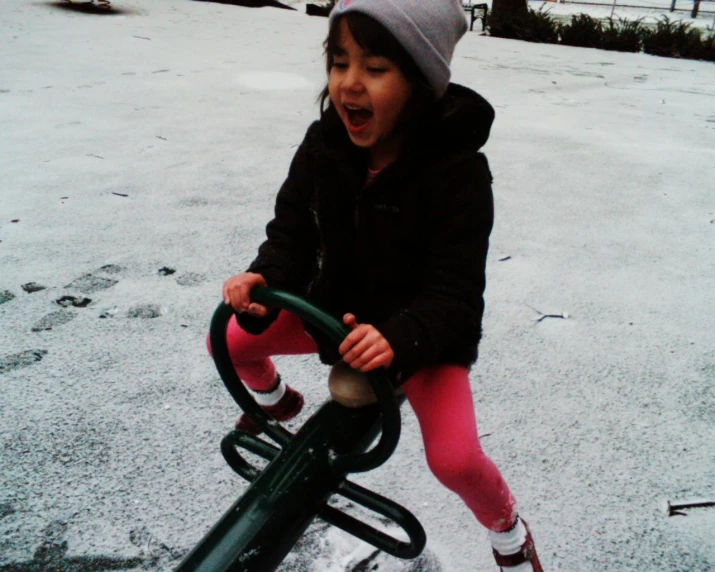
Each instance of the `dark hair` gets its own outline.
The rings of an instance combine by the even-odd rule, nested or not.
[[[436,94],[424,75],[412,58],[392,34],[381,24],[371,17],[359,12],[351,12],[337,18],[333,21],[324,44],[326,60],[326,67],[328,75],[333,65],[334,55],[339,46],[340,38],[339,25],[342,20],[346,21],[349,30],[357,44],[363,49],[375,55],[389,59],[400,69],[412,88],[412,95],[405,109],[400,123],[403,129],[409,130],[413,122],[423,114],[436,99]],[[325,104],[329,97],[329,89],[327,83],[319,97],[321,117],[325,110]]]

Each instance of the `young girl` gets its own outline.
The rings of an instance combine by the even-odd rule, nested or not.
[[[468,28],[459,0],[341,0],[332,11],[326,47],[328,82],[321,99],[321,118],[311,125],[292,162],[287,179],[278,193],[274,219],[267,225],[267,237],[248,271],[229,278],[223,286],[223,298],[239,312],[227,331],[228,343],[236,370],[263,408],[279,421],[297,416],[303,405],[303,397],[281,380],[269,356],[318,352],[326,364],[341,360],[363,372],[385,367],[396,385],[401,385],[420,423],[429,468],[446,487],[458,494],[489,534],[498,566],[509,571],[542,571],[527,524],[518,517],[515,500],[499,471],[480,448],[467,369],[476,361],[484,305],[485,265],[493,217],[491,177],[486,158],[479,151],[487,140],[495,112],[485,99],[469,89],[449,83],[449,66],[455,45]],[[352,330],[337,350],[320,332],[289,313],[272,310],[250,301],[250,290],[259,284],[299,293],[344,321]],[[260,429],[242,415],[236,428],[256,434]]]

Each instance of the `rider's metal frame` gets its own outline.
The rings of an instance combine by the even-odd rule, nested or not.
[[[380,370],[369,371],[367,378],[377,398],[376,404],[356,409],[347,408],[334,401],[327,401],[303,426],[295,435],[271,419],[255,401],[238,377],[230,358],[225,333],[234,309],[222,303],[215,312],[211,324],[210,341],[216,366],[229,392],[242,410],[256,423],[275,444],[255,436],[233,430],[222,440],[221,449],[226,462],[251,485],[176,569],[181,572],[196,571],[268,572],[275,570],[316,517],[342,529],[387,553],[402,558],[415,558],[423,550],[426,540],[424,530],[415,516],[398,504],[347,480],[348,473],[369,471],[383,464],[396,448],[400,433],[400,403],[386,375]],[[267,288],[255,288],[251,293],[252,300],[270,307],[289,311],[319,328],[339,345],[349,332],[348,328],[333,317],[299,297],[286,292]],[[339,495],[393,521],[407,533],[409,542],[401,541],[328,504],[332,495]],[[237,451],[240,447],[270,461],[262,471],[257,470]],[[379,433],[378,443],[368,449]]]

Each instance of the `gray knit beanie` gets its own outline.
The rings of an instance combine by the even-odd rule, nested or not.
[[[465,15],[460,0],[339,0],[330,14],[330,26],[338,17],[351,12],[361,12],[371,17],[380,23],[393,35],[409,54],[432,86],[438,98],[446,92],[450,77],[450,64],[456,44],[468,29]]]

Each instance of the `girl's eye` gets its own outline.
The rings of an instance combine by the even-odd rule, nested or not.
[[[345,69],[348,67],[347,64],[348,63],[342,62],[333,61],[332,67],[340,69]]]
[[[373,66],[369,66],[367,69],[369,73],[379,74],[383,73],[387,71],[387,69],[383,67]]]

